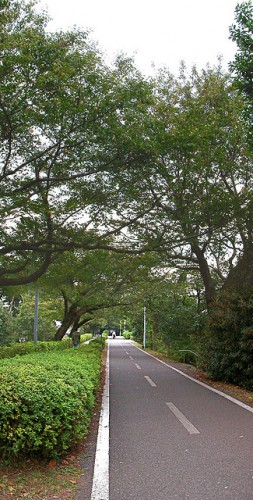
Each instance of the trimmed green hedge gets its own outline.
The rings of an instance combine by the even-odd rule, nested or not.
[[[15,358],[2,360],[0,366],[0,450],[3,456],[7,457],[14,456],[19,458],[23,455],[39,455],[46,458],[57,458],[64,453],[87,434],[99,383],[101,364],[101,354],[105,343],[99,339],[81,348],[39,353],[39,352]]]
[[[36,345],[32,342],[17,343],[17,342],[10,346],[4,346],[0,347],[0,359],[9,358],[14,357],[18,355],[20,356],[28,354],[34,352],[41,352],[48,351],[63,350],[71,346],[71,339],[66,339],[59,341],[50,341],[46,342],[38,341]],[[81,334],[81,343],[92,339],[92,334]]]
[[[81,338],[80,340],[81,344],[83,342],[85,342],[92,339],[93,337],[93,335],[88,333],[84,334],[81,334]]]
[[[0,347],[0,359],[9,358],[17,356],[22,356],[30,353],[37,352],[53,351],[58,350],[63,350],[69,347],[67,340],[62,340],[64,341],[37,342],[36,346],[33,342],[16,343],[10,346],[6,346]]]

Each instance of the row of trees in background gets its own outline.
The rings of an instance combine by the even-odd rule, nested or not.
[[[46,14],[37,14],[31,4],[13,0],[6,0],[1,12],[3,23],[3,36],[0,41],[2,60],[0,68],[1,201],[0,206],[0,285],[5,296],[23,298],[17,315],[6,314],[6,306],[1,311],[0,320],[6,327],[5,342],[11,332],[20,339],[29,322],[21,326],[24,303],[30,312],[32,283],[38,282],[41,292],[40,332],[59,341],[67,332],[86,327],[92,322],[100,327],[115,322],[111,316],[126,315],[137,336],[142,333],[142,309],[145,303],[148,310],[152,347],[162,344],[167,349],[175,345],[197,349],[203,363],[213,376],[238,381],[240,369],[243,381],[253,379],[248,370],[253,351],[253,321],[251,307],[253,284],[252,74],[253,5],[249,0],[238,5],[235,14],[235,23],[230,29],[230,36],[237,43],[238,51],[228,75],[219,62],[216,67],[188,71],[183,65],[177,78],[165,68],[152,78],[144,78],[131,60],[120,56],[112,67],[107,65],[102,54],[86,33],[76,30],[65,33],[48,33]],[[45,315],[41,312],[45,300]]]

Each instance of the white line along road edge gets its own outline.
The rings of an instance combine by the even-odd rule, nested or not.
[[[234,403],[244,409],[252,413],[253,413],[253,408],[237,399],[229,395],[210,386],[188,375],[176,368],[164,362],[158,358],[147,352],[135,345],[134,346],[142,352],[149,356],[153,358],[160,363],[175,371],[186,378],[187,378],[195,383],[204,387],[209,390]]]
[[[109,500],[109,344],[108,346],[106,365],[106,374],[102,402],[99,425],[96,450],[92,489],[91,500]]]

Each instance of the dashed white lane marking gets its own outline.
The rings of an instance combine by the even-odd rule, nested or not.
[[[137,368],[137,369],[141,370],[141,368],[136,362],[135,365]]]
[[[106,368],[106,377],[104,387],[98,434],[93,478],[93,482],[91,500],[109,500],[109,347],[108,345]]]
[[[131,356],[129,356],[130,360],[134,361],[134,358]]]
[[[144,376],[144,377],[152,387],[157,387],[157,386],[153,380],[148,376]]]
[[[246,410],[252,413],[253,413],[253,407],[250,406],[238,400],[231,396],[208,385],[203,382],[196,379],[186,374],[180,370],[168,364],[157,358],[149,353],[145,352],[145,354],[151,357],[168,368],[178,373],[182,376],[186,378],[212,392],[213,392],[226,399]],[[139,350],[143,353],[143,349],[139,348],[138,346],[134,346],[135,348]]]
[[[173,403],[170,402],[166,403],[166,404],[172,412],[186,429],[189,433],[190,434],[200,434],[200,432],[198,430],[185,416]]]

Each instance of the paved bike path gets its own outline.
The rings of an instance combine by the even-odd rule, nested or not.
[[[109,456],[110,500],[172,500],[176,499],[205,500],[253,500],[253,417],[252,413],[191,380],[137,348],[130,342],[116,339],[109,342],[110,378],[110,441]]]

